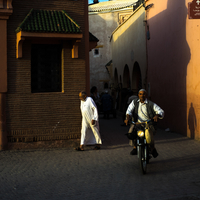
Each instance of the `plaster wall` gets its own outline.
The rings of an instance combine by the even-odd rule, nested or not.
[[[119,23],[119,13],[132,13],[132,10],[128,9],[130,10],[120,11],[115,11],[103,13],[97,13],[89,14],[89,31],[99,39],[98,46],[102,46],[99,49],[99,56],[94,56],[94,50],[90,51],[89,55],[90,63],[90,87],[95,86],[99,89],[98,90],[99,93],[103,92],[104,88],[104,83],[106,82],[110,82],[110,76],[105,66],[111,59],[112,61],[112,54],[111,50],[110,37],[113,31],[118,27]]]
[[[113,77],[114,75],[114,70],[116,67],[118,74],[118,80],[121,74],[122,80],[122,84],[123,82],[123,73],[125,65],[128,65],[129,69],[131,82],[133,81],[132,79],[133,67],[135,62],[138,62],[141,72],[143,88],[144,86],[146,75],[146,49],[145,28],[144,24],[145,16],[145,11],[143,5],[136,10],[136,11],[130,18],[113,33],[111,42],[112,44],[113,69]]]
[[[200,19],[188,19],[188,2],[193,2],[188,0],[182,1],[184,0],[163,0],[162,2],[158,0],[149,0],[148,4],[154,3],[154,5],[147,13],[147,17],[151,38],[147,43],[148,49],[148,81],[150,84],[150,91],[152,100],[159,104],[165,111],[165,118],[161,123],[164,128],[169,127],[172,131],[176,131],[194,139],[200,139],[200,104],[199,100],[200,86],[199,76],[200,70],[199,50],[200,40]]]

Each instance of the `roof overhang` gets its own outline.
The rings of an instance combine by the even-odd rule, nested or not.
[[[52,39],[67,40],[65,39],[71,40],[73,41],[72,56],[72,58],[78,58],[78,47],[82,37],[83,37],[83,34],[72,34],[54,33],[49,33],[29,32],[21,31],[16,34],[17,35],[16,40],[16,58],[22,58],[22,45],[25,39],[26,40],[45,39]]]
[[[89,51],[90,51],[95,48],[96,48],[97,44],[97,41],[90,41],[89,44]]]

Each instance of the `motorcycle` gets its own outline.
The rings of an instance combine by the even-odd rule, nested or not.
[[[137,143],[137,153],[139,164],[142,174],[146,174],[147,170],[147,164],[149,164],[149,161],[152,157],[150,150],[151,149],[150,146],[151,139],[149,131],[149,124],[153,121],[151,120],[147,120],[149,121],[141,122],[131,122],[134,126],[132,133],[126,133],[127,137],[132,140],[136,139]]]

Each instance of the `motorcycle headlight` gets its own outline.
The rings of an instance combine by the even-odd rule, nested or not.
[[[141,131],[141,130],[137,132],[137,134],[139,137],[143,137],[144,135],[144,131]]]

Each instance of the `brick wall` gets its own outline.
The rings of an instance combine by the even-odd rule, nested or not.
[[[79,91],[84,90],[86,86],[86,75],[85,56],[86,56],[84,40],[84,3],[87,1],[57,0],[45,0],[41,1],[35,0],[30,1],[24,0],[13,1],[13,12],[8,21],[8,83],[7,104],[6,108],[7,112],[7,122],[8,140],[10,143],[15,142],[26,142],[67,139],[78,138],[80,137],[81,124],[80,103],[78,97]],[[79,59],[71,59],[71,50],[72,46],[70,40],[61,41],[63,47],[62,54],[63,92],[43,93],[31,93],[31,45],[32,41],[25,40],[23,44],[23,56],[20,60],[16,58],[16,35],[15,30],[23,20],[32,8],[36,9],[59,10],[65,10],[71,18],[75,20],[81,27],[83,35],[79,49]]]

